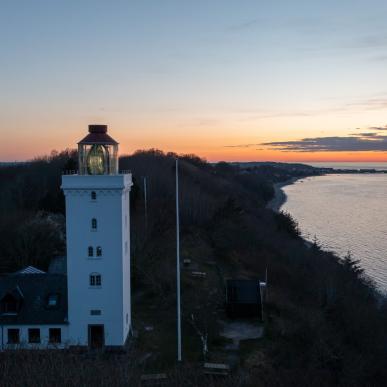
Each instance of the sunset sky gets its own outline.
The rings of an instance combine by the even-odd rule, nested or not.
[[[74,146],[85,134],[89,123],[109,124],[109,134],[119,141],[121,153],[130,153],[137,149],[155,148],[182,153],[195,153],[210,160],[249,161],[387,161],[387,0],[268,1],[220,0],[0,0],[0,161],[21,160]]]

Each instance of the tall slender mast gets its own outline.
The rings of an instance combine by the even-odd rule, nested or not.
[[[177,285],[177,359],[180,363],[182,359],[181,342],[181,313],[180,290],[180,244],[179,209],[179,197],[178,164],[178,159],[176,159],[176,246],[177,250],[176,263]]]
[[[144,206],[145,224],[145,231],[147,232],[148,219],[147,216],[147,182],[146,177],[143,178],[144,188]]]

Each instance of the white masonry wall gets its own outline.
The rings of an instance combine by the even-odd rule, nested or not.
[[[122,276],[123,290],[122,288],[123,296],[123,315],[122,313],[123,334],[124,342],[126,339],[131,329],[131,271],[130,248],[130,192],[128,189],[122,197],[122,206],[123,210],[122,215],[122,219],[124,226],[122,230],[123,250],[123,257]]]
[[[68,343],[68,325],[59,325],[51,324],[49,325],[0,325],[0,346],[1,350],[22,348],[25,349],[62,349],[67,347]],[[61,328],[61,343],[57,343],[53,344],[49,343],[49,328]],[[33,329],[40,328],[40,335],[41,343],[29,343],[28,331],[31,327]],[[20,344],[8,344],[8,329],[19,329],[19,334]]]
[[[130,299],[130,255],[129,232],[130,217],[129,210],[129,195],[132,179],[130,174],[120,175],[70,175],[62,177],[62,185],[66,198],[67,261],[69,340],[72,345],[88,345],[88,326],[94,324],[103,324],[105,332],[105,346],[122,346],[125,342],[131,326]],[[98,288],[88,286],[90,273],[99,273],[102,278],[102,286]],[[88,246],[94,247],[94,257],[88,257]],[[92,230],[91,223],[93,218],[97,219],[97,230]],[[102,249],[102,257],[96,257],[96,249],[99,245]],[[100,310],[102,315],[91,315],[91,310]],[[91,191],[96,192],[97,197],[95,201],[91,198]]]

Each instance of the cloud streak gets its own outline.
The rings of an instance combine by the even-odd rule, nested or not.
[[[257,144],[243,144],[235,145],[231,145],[223,146],[226,148],[249,148],[257,146],[261,146],[263,144],[259,144],[259,143]]]
[[[279,141],[260,143],[251,143],[223,146],[226,148],[256,148],[256,150],[273,150],[285,152],[362,152],[366,151],[381,152],[387,152],[387,136],[380,132],[387,131],[387,125],[382,126],[376,126],[365,128],[363,132],[350,133],[346,136],[314,137],[299,139],[301,140]],[[356,130],[361,130],[361,128],[356,128]]]
[[[387,125],[379,127],[372,127],[368,128],[371,130],[378,131],[387,131]]]
[[[374,137],[378,136],[378,133],[372,132],[364,132],[360,133],[351,133],[350,136],[363,137]]]
[[[359,152],[364,151],[383,152],[387,152],[387,136],[362,136],[360,133],[360,136],[347,136],[305,138],[300,140],[292,141],[269,142],[260,144],[267,147],[272,150],[276,150],[286,152]]]
[[[328,108],[305,110],[276,110],[248,109],[238,110],[234,111],[241,116],[239,120],[243,122],[248,121],[255,121],[265,119],[289,117],[311,117],[335,114],[347,114],[363,112],[384,110],[387,109],[387,93],[383,93],[382,97],[363,99],[359,99],[352,102],[339,104]],[[363,128],[355,128],[358,130],[387,130],[387,124],[386,126]]]
[[[235,32],[248,29],[256,25],[263,20],[260,19],[258,18],[253,18],[249,20],[246,20],[243,22],[237,24],[229,25],[226,29],[226,30],[231,32]]]

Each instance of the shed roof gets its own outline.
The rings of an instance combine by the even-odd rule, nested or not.
[[[237,303],[244,304],[256,304],[261,302],[260,297],[260,284],[259,280],[227,280],[227,302]]]
[[[14,295],[16,288],[23,296],[18,314],[13,315],[7,314],[0,314],[0,323],[13,325],[34,324],[63,324],[67,323],[67,276],[60,274],[19,274],[0,276],[0,301],[8,294]],[[47,302],[50,294],[58,294],[58,305],[55,307],[49,307]]]

